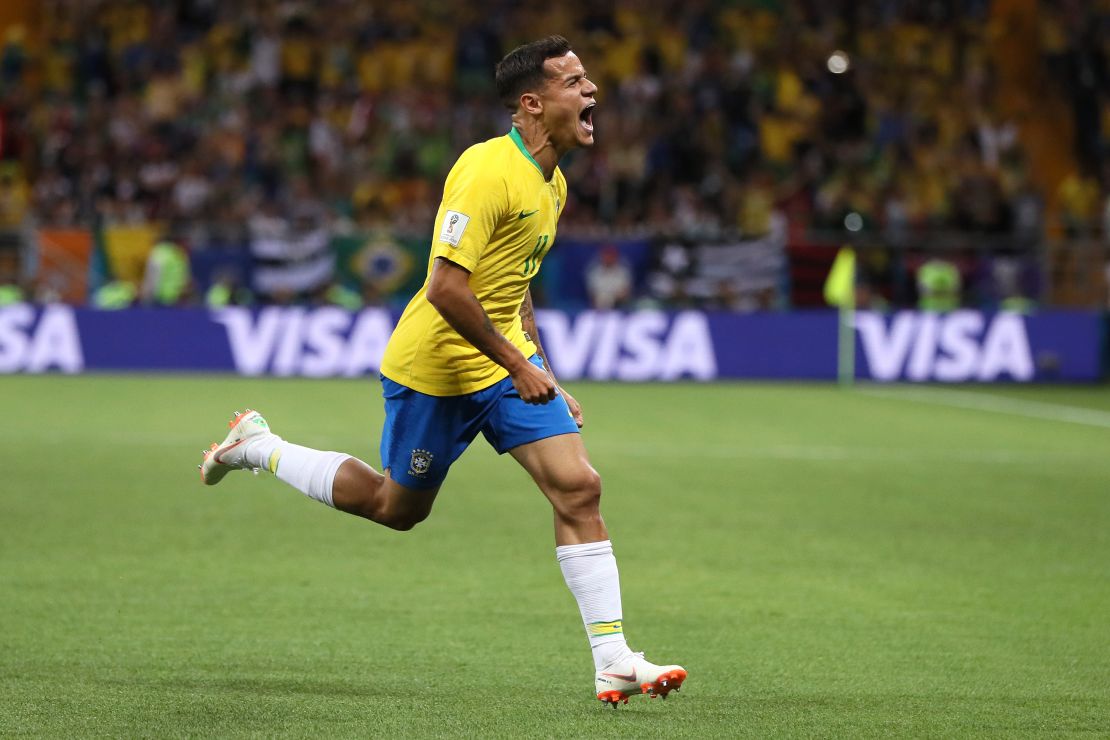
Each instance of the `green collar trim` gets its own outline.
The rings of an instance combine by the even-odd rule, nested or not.
[[[526,148],[519,131],[514,126],[510,131],[508,135],[528,161],[543,175],[543,170]]]

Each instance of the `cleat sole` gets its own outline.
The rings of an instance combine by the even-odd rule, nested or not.
[[[618,704],[622,702],[626,704],[628,703],[628,696],[619,691],[613,690],[611,691],[605,691],[597,694],[597,699],[603,703],[608,704],[614,709],[618,708]]]
[[[647,693],[652,699],[656,696],[660,696],[665,699],[667,695],[672,691],[678,691],[688,675],[684,669],[675,669],[662,673],[656,679],[654,683],[645,683],[641,685],[642,693]]]

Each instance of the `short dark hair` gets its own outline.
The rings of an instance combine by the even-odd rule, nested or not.
[[[495,81],[498,94],[505,106],[511,110],[516,110],[520,96],[527,91],[534,90],[543,84],[545,80],[544,64],[547,59],[565,56],[571,49],[570,41],[556,34],[517,47],[505,56],[496,66]]]

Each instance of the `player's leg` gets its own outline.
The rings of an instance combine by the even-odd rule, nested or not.
[[[663,696],[679,687],[687,674],[680,666],[658,666],[646,661],[640,653],[632,653],[625,641],[618,570],[608,533],[600,513],[601,479],[590,463],[582,438],[561,396],[545,406],[525,405],[517,393],[503,393],[483,432],[498,452],[509,452],[526,469],[553,506],[557,559],[568,587],[577,602],[593,654],[597,697],[613,705],[637,692]]]
[[[429,516],[439,489],[439,485],[428,489],[411,488],[392,480],[389,468],[382,475],[358,458],[350,458],[338,469],[333,486],[333,500],[335,508],[400,531],[408,531]]]
[[[362,461],[344,453],[317,450],[288,442],[272,432],[264,417],[256,411],[249,410],[244,414],[237,413],[230,423],[231,430],[222,444],[213,444],[200,467],[202,481],[210,486],[218,483],[229,471],[239,469],[267,470],[307,496],[339,510],[356,515],[398,530],[409,530],[429,515],[439,487],[438,482],[429,488],[410,488],[391,479],[388,468],[384,475]]]
[[[515,447],[509,452],[528,472],[552,505],[555,525],[556,556],[568,587],[578,603],[598,670],[631,654],[623,634],[621,601],[618,571],[611,543],[600,513],[601,479],[590,463],[580,434],[576,432],[549,437]]]
[[[580,434],[570,433],[542,439],[513,448],[510,453],[529,473],[551,503],[555,514],[556,555],[566,583],[577,602],[591,647],[595,665],[595,689],[598,699],[615,707],[632,695],[642,693],[665,698],[670,691],[677,691],[688,674],[678,665],[656,665],[646,660],[641,653],[633,653],[625,641],[618,569],[611,543],[600,513],[601,479],[590,463]]]
[[[388,469],[383,474],[358,458],[342,453],[316,450],[292,443],[273,435],[249,447],[245,454],[262,463],[280,479],[305,494],[341,511],[364,518],[395,530],[409,531],[430,514],[439,486],[428,489],[409,488],[393,480]]]
[[[430,514],[436,495],[453,462],[458,458],[477,434],[491,408],[488,397],[498,397],[495,390],[454,397],[436,397],[423,394],[382,377],[385,412],[380,451],[384,473],[347,454],[312,449],[286,441],[273,433],[265,419],[255,411],[233,417],[229,434],[221,445],[213,444],[200,467],[202,482],[213,486],[229,471],[236,469],[267,470],[310,497],[335,508],[398,530],[410,530]]]
[[[641,653],[633,653],[625,641],[618,569],[611,543],[600,513],[601,479],[590,463],[580,434],[570,433],[542,439],[513,448],[510,453],[529,473],[551,503],[555,514],[556,554],[565,582],[577,601],[592,651],[595,665],[595,690],[599,699],[613,706],[634,694],[647,693],[654,698],[679,689],[688,674],[678,665],[656,665],[646,660]]]
[[[601,479],[590,463],[581,435],[576,431],[548,437],[514,447],[508,451],[528,472],[552,505],[554,515],[556,546],[570,546],[608,540],[608,533],[600,513]]]

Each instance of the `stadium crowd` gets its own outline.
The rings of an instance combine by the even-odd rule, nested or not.
[[[815,229],[883,232],[892,237],[921,231],[955,230],[1033,238],[1043,232],[1046,196],[1033,185],[1018,122],[1001,114],[988,42],[993,29],[988,0],[875,0],[863,3],[780,0],[553,4],[537,7],[510,2],[461,5],[433,0],[404,3],[284,0],[147,2],[140,0],[43,0],[38,36],[15,26],[0,41],[0,228],[25,222],[96,226],[154,221],[180,225],[175,236],[193,250],[242,246],[260,229],[429,231],[444,176],[463,147],[506,131],[507,117],[492,90],[492,68],[503,53],[520,42],[558,30],[571,39],[601,91],[597,122],[600,144],[563,163],[571,192],[561,234],[683,234],[695,240],[730,233],[757,238],[773,232],[780,217],[792,235]],[[1046,11],[1044,62],[1073,99],[1082,168],[1061,185],[1062,208],[1082,229],[1110,218],[1110,186],[1107,13],[1074,1]]]

